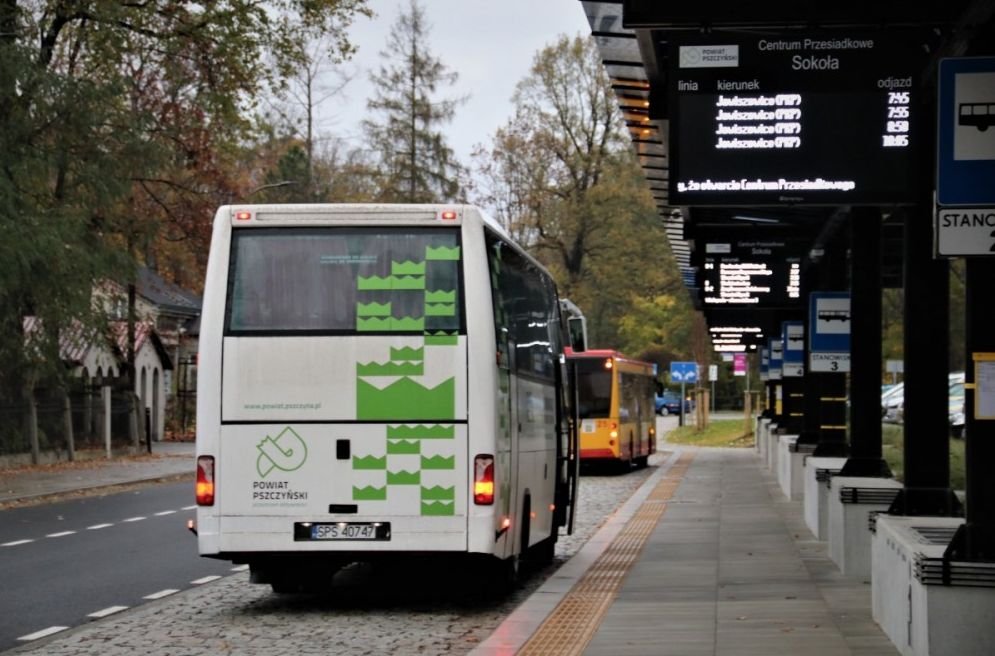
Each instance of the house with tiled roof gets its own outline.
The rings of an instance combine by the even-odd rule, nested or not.
[[[140,267],[136,272],[136,318],[143,324],[147,324],[153,329],[149,335],[150,345],[167,353],[168,366],[156,367],[152,358],[140,358],[136,330],[136,361],[135,365],[136,391],[153,418],[153,437],[158,440],[162,435],[167,401],[173,401],[185,391],[192,396],[195,380],[195,366],[202,300],[200,296],[163,278],[147,267]],[[108,313],[112,319],[127,324],[127,287],[114,283],[105,287],[103,294]],[[125,341],[121,353],[127,354]]]

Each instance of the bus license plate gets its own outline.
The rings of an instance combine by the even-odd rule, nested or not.
[[[310,540],[379,540],[388,539],[389,529],[384,523],[340,523],[316,523],[311,525]]]

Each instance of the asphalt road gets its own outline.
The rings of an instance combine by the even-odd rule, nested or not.
[[[208,578],[231,574],[231,563],[201,558],[197,553],[195,537],[186,529],[186,520],[194,517],[191,483],[152,485],[135,491],[0,511],[0,571],[4,572],[0,595],[0,651],[25,643],[24,639],[58,627],[74,627],[169,594],[205,583]]]

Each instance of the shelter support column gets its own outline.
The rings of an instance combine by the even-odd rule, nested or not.
[[[891,477],[890,470],[882,457],[882,440],[880,402],[882,340],[881,327],[881,214],[877,208],[858,208],[853,210],[851,222],[851,341],[850,408],[850,455],[839,476],[876,477]]]
[[[804,392],[805,396],[804,427],[796,448],[814,445],[815,449],[813,455],[817,457],[847,457],[849,450],[847,439],[847,377],[846,373],[812,372],[809,359],[811,332],[814,328],[810,323],[810,314],[807,310],[804,314],[806,335]],[[810,288],[814,291],[839,291],[847,288],[847,261],[849,216],[843,215],[833,237],[823,247],[824,252],[813,277],[817,278]]]
[[[995,561],[995,478],[989,473],[995,458],[995,419],[976,419],[978,391],[977,363],[991,362],[983,359],[995,355],[995,333],[988,308],[991,301],[990,285],[995,278],[995,260],[983,257],[966,260],[966,323],[965,327],[966,347],[964,412],[965,416],[966,504],[966,523],[961,526],[948,549],[948,557],[957,560],[980,561]]]
[[[908,210],[905,217],[904,288],[905,292],[904,321],[905,354],[904,407],[904,487],[889,510],[890,514],[923,516],[949,516],[961,514],[960,502],[950,488],[948,407],[949,269],[947,260],[934,259],[932,251],[932,207],[921,204]]]

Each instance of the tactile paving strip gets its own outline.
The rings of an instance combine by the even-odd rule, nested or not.
[[[614,599],[628,571],[636,560],[649,536],[662,517],[669,501],[686,473],[694,456],[693,452],[685,452],[656,486],[637,511],[602,554],[558,605],[543,624],[517,654],[527,656],[580,655],[595,633]]]

